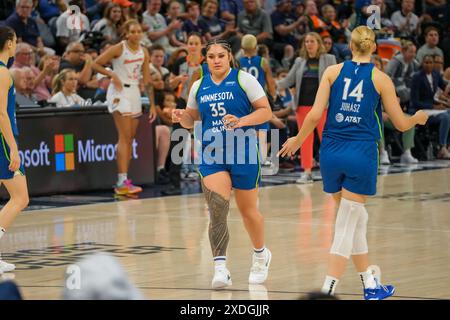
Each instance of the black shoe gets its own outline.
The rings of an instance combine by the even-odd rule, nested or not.
[[[170,188],[162,191],[160,192],[164,195],[169,195],[167,196],[174,195],[180,195],[181,193],[181,189],[182,188],[178,187],[171,186]]]
[[[163,169],[158,172],[157,171],[156,178],[156,184],[163,185],[169,184],[170,182],[170,180],[167,174],[164,169]]]

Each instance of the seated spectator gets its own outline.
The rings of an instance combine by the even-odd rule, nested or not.
[[[329,33],[327,24],[319,17],[319,12],[317,8],[317,6],[314,0],[307,0],[306,2],[306,6],[305,13],[307,17],[308,20],[309,30],[312,31],[319,33],[321,37],[330,36],[330,33]]]
[[[203,25],[207,26],[206,34],[205,35],[206,41],[213,39],[224,39],[231,42],[230,38],[236,35],[237,29],[233,22],[227,23],[226,22],[225,27],[217,17],[218,1],[216,0],[204,0],[202,7],[202,14],[199,19],[199,20]]]
[[[336,58],[337,63],[339,63],[343,61],[344,60],[339,53],[339,52],[335,45],[331,36],[324,36],[323,39],[324,46],[326,50],[327,53],[330,54],[334,55]]]
[[[436,103],[434,98],[439,88],[445,92],[448,97],[448,90],[442,78],[439,73],[433,70],[433,55],[424,55],[422,62],[422,69],[413,76],[411,90],[411,111],[414,112],[420,109],[422,109],[429,114],[428,124],[439,124],[439,141],[440,149],[438,154],[438,158],[445,159],[450,159],[450,152],[447,150],[448,138],[450,131],[450,110],[445,107],[442,103]]]
[[[403,38],[413,39],[416,30],[419,23],[419,19],[417,15],[413,12],[415,4],[415,0],[401,0],[401,10],[396,11],[391,15],[391,20],[395,28],[395,36]]]
[[[183,18],[182,6],[178,0],[171,0],[168,4],[166,22],[167,26],[173,21],[184,19]],[[180,47],[185,46],[187,40],[181,28],[175,29],[170,35],[169,40],[171,45],[176,48]]]
[[[50,75],[55,73],[59,64],[59,58],[56,56],[52,56],[44,59],[48,61],[40,71],[34,64],[35,58],[35,54],[32,48],[29,44],[23,42],[18,44],[17,43],[16,51],[15,60],[12,68],[19,68],[28,67],[32,70],[33,76],[33,93],[38,101],[44,101],[48,100],[51,96],[49,88],[51,88],[51,83],[52,79]]]
[[[328,27],[328,32],[329,30],[330,35],[335,43],[340,43],[345,44],[348,42],[348,38],[346,29],[348,28],[348,20],[341,23],[337,20],[336,9],[331,5],[324,5],[321,9],[323,20]]]
[[[433,62],[433,69],[437,72],[442,76],[444,75],[444,60],[443,56],[437,54],[433,55],[433,57],[434,61]]]
[[[409,105],[410,98],[411,94],[411,88],[412,78],[414,74],[418,71],[420,66],[415,59],[416,53],[416,46],[410,41],[403,41],[402,45],[402,49],[400,53],[396,54],[388,63],[386,67],[385,72],[390,76],[394,83],[397,95],[400,99],[400,103],[403,107]]]
[[[441,56],[444,57],[443,51],[438,47],[437,46],[439,42],[439,33],[437,28],[431,26],[426,29],[424,33],[425,37],[425,41],[426,43],[421,47],[419,49],[417,53],[417,59],[420,64],[422,64],[422,60],[425,55],[434,55],[436,54]]]
[[[35,101],[37,101],[36,97],[34,94],[34,73],[30,67],[29,67],[22,68],[26,83],[25,92],[26,96],[29,97]]]
[[[220,3],[220,18],[227,21],[227,22],[236,23],[238,15],[238,13],[244,11],[243,0],[221,0]]]
[[[65,48],[71,43],[81,41],[81,34],[86,31],[90,31],[90,24],[89,20],[85,14],[86,11],[83,0],[73,0],[69,2],[69,6],[71,5],[75,5],[79,7],[81,11],[80,14],[80,26],[77,25],[73,28],[69,29],[68,24],[68,20],[71,14],[71,11],[66,11],[57,18],[56,25],[57,30],[56,35],[58,44],[61,48]]]
[[[414,127],[402,133],[403,151],[400,158],[400,162],[407,164],[418,163],[418,160],[411,155],[411,150],[414,146],[415,127]],[[385,165],[389,165],[390,161],[388,153],[385,149],[385,142],[384,135],[385,134],[381,135],[380,148],[380,163]],[[387,129],[392,131],[396,130],[395,127],[390,119],[388,114],[384,111],[384,107],[382,104],[383,129],[386,130]],[[384,72],[384,69],[382,59],[377,55],[372,56],[372,61],[378,69]]]
[[[266,12],[259,8],[257,0],[244,0],[244,11],[239,12],[237,21],[238,29],[238,34],[240,38],[245,34],[250,34],[254,35],[257,39],[259,43],[263,43],[269,46],[273,45],[272,44],[273,34],[272,23],[270,17]]]
[[[148,26],[148,30],[147,34],[149,38],[153,44],[158,44],[164,47],[165,51],[170,54],[174,49],[170,44],[169,38],[173,34],[176,29],[181,29],[182,23],[181,21],[177,20],[172,21],[169,25],[167,25],[165,19],[159,12],[161,9],[161,0],[147,0],[147,10],[143,14],[143,24]]]
[[[102,33],[105,40],[110,40],[116,42],[120,41],[120,28],[125,18],[122,15],[122,10],[120,5],[113,3],[109,3],[105,9],[103,18],[96,23],[93,28],[93,31],[98,31]]]
[[[158,72],[161,76],[162,78],[170,73],[168,69],[163,66],[164,64],[165,51],[163,47],[159,45],[154,45],[149,49],[150,59],[150,69],[151,73]]]
[[[98,86],[96,85],[95,80],[92,84],[92,76],[93,72],[92,65],[93,61],[91,56],[85,52],[83,44],[78,42],[71,42],[66,48],[66,50],[62,60],[61,60],[59,72],[67,68],[74,69],[77,73],[78,80],[80,87],[79,91],[80,95],[85,99],[92,99]]]
[[[33,106],[39,104],[32,95],[30,95],[27,89],[27,80],[28,82],[27,76],[29,72],[29,67],[25,67],[21,69],[15,68],[11,70],[11,74],[13,78],[16,92],[16,103],[19,107],[28,106]]]
[[[186,6],[187,19],[183,22],[182,30],[185,34],[186,39],[189,34],[196,33],[200,34],[202,43],[206,42],[205,36],[209,29],[207,25],[201,20],[199,20],[200,16],[200,8],[198,2],[190,1]]]
[[[39,49],[43,54],[44,45],[41,37],[39,31],[37,23],[35,19],[31,17],[31,12],[33,8],[33,0],[17,0],[16,11],[7,18],[5,22],[7,26],[9,26],[15,30],[18,42],[25,42]]]
[[[54,78],[53,83],[53,90],[52,92],[53,96],[47,101],[50,103],[55,103],[57,108],[64,107],[80,106],[85,104],[85,100],[76,93],[78,79],[75,70],[71,69],[64,69]]]
[[[27,94],[26,91],[26,80],[24,72],[25,71],[25,67],[21,69],[17,68],[12,68],[10,71],[13,79],[16,92],[16,96],[21,95],[25,96]]]
[[[302,16],[298,18],[294,14],[291,0],[278,0],[276,4],[276,8],[271,15],[271,20],[273,28],[274,38],[274,48],[273,46],[274,56],[280,60],[282,56],[283,49],[287,46],[291,46],[294,52],[298,47],[298,43],[301,35],[299,26],[303,23],[301,22],[306,22],[306,17]]]

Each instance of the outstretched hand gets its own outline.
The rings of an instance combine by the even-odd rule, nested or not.
[[[289,138],[283,145],[279,152],[277,154],[278,158],[279,157],[291,156],[294,155],[297,150],[301,147],[301,144],[296,135],[293,137]]]

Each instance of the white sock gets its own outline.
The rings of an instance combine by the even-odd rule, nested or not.
[[[165,168],[164,165],[159,166],[157,168],[157,172],[158,172],[164,169]]]
[[[324,282],[321,292],[328,295],[333,295],[333,297],[335,293],[335,289],[339,281],[339,279],[327,275]]]
[[[218,257],[214,257],[214,264],[216,268],[221,267],[226,267],[226,256],[216,256]]]
[[[370,272],[364,271],[366,272],[362,272],[358,273],[360,276],[362,282],[365,289],[372,289],[376,288],[376,283],[373,274]]]
[[[254,247],[254,252],[256,256],[256,257],[260,258],[264,258],[266,257],[265,254],[266,254],[265,249],[266,249],[264,245],[263,247],[259,249],[255,248]]]
[[[118,178],[117,185],[119,186],[123,184],[127,179],[127,173],[120,173],[118,174]]]
[[[413,156],[411,154],[411,150],[409,149],[404,150],[404,153],[402,154],[407,155]]]

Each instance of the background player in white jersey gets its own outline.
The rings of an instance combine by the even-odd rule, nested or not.
[[[215,270],[212,287],[218,289],[231,285],[231,277],[226,265],[226,254],[229,238],[227,219],[232,188],[234,189],[235,199],[254,248],[253,261],[249,278],[249,284],[261,284],[266,280],[271,259],[271,252],[265,247],[264,236],[264,220],[257,206],[258,186],[260,175],[260,165],[258,159],[257,137],[253,126],[268,121],[272,115],[268,100],[263,89],[256,79],[246,72],[230,67],[232,59],[231,46],[224,40],[212,40],[207,44],[206,53],[209,73],[194,83],[190,91],[186,109],[174,109],[173,114],[173,122],[180,122],[183,127],[192,128],[195,121],[201,119],[202,131],[202,139],[201,162],[198,170],[202,177],[202,186],[210,213],[209,237],[214,260]],[[245,145],[230,144],[225,129],[232,130],[232,138],[238,128],[250,135],[250,139],[245,139]],[[213,147],[215,154],[212,160],[207,151],[211,146],[205,137],[211,133],[215,133]],[[242,154],[247,158],[241,163],[237,161],[238,153]]]
[[[142,115],[141,96],[139,86],[139,80],[142,75],[151,106],[150,107],[149,119],[151,123],[156,118],[156,110],[153,103],[154,99],[151,84],[151,79],[149,65],[149,55],[147,49],[141,46],[140,42],[142,38],[142,30],[138,21],[134,20],[129,20],[124,24],[123,29],[125,36],[125,40],[111,47],[96,59],[93,68],[99,72],[111,78],[112,81],[107,92],[107,101],[109,109],[113,116],[118,133],[117,155],[118,177],[117,183],[114,190],[116,194],[121,195],[138,193],[142,191],[141,187],[135,186],[127,176],[129,166],[131,158],[132,147],[132,143],[136,133],[139,122],[138,118]],[[112,62],[113,71],[109,71],[103,67]]]
[[[364,289],[364,300],[379,300],[391,296],[395,290],[392,285],[383,286],[376,275],[374,276],[369,266],[367,236],[366,237],[368,216],[365,206],[367,196],[375,194],[378,169],[378,150],[377,143],[381,135],[381,102],[396,128],[403,132],[418,124],[425,124],[428,117],[422,110],[410,117],[404,115],[397,99],[394,86],[389,76],[379,70],[370,62],[372,53],[376,48],[374,31],[365,26],[359,26],[353,30],[350,43],[353,59],[327,68],[322,78],[314,104],[297,136],[289,139],[283,146],[279,153],[281,156],[294,154],[317,125],[327,105],[328,111],[320,154],[321,170],[325,192],[331,193],[339,206],[336,219],[334,240],[330,252],[327,275],[322,288],[322,292],[333,295],[336,287],[345,270],[347,261],[350,255],[362,281]]]

